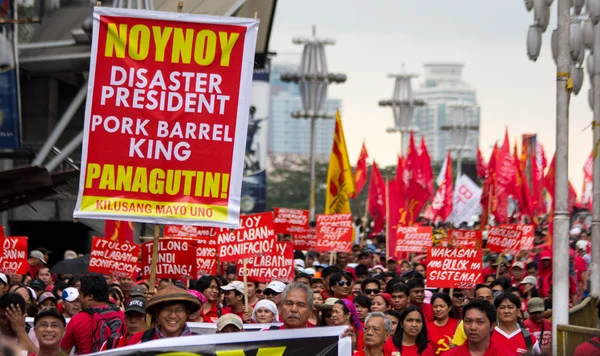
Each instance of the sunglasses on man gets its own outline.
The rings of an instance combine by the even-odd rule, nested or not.
[[[339,281],[338,284],[339,287],[343,287],[345,285],[349,287],[349,285],[350,287],[352,283],[349,281]]]
[[[267,290],[265,290],[264,293],[267,297],[272,296],[276,296],[280,294],[282,294],[277,292],[276,292],[269,289]]]
[[[380,289],[365,289],[365,295],[374,294],[378,294],[380,293]]]

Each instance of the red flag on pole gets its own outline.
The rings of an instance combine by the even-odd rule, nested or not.
[[[424,181],[425,181],[429,197],[433,197],[434,193],[434,177],[431,164],[431,159],[429,154],[427,148],[424,138],[421,138],[420,157],[421,163]]]
[[[518,192],[517,194],[519,201],[519,209],[520,213],[533,219],[533,206],[531,198],[531,194],[527,180],[525,175],[521,167],[521,162],[517,153],[516,143],[515,145],[514,156],[514,160],[516,183]]]
[[[373,231],[376,233],[382,232],[384,228],[386,214],[385,197],[385,185],[380,171],[376,163],[374,161],[371,169],[371,173],[369,185],[368,198],[368,210],[374,222],[374,226]]]
[[[508,133],[506,130],[505,135],[504,142],[496,158],[496,180],[494,189],[494,193],[492,197],[492,212],[495,218],[498,223],[506,223],[508,220],[508,200],[509,196],[515,194],[515,178],[514,163],[510,153],[510,149],[508,137]]]
[[[127,241],[133,243],[134,241],[134,230],[133,223],[128,221],[105,220],[105,230],[104,234],[105,238],[109,239],[113,241]]]
[[[415,144],[413,132],[411,132],[407,157],[405,179],[408,178],[406,189],[407,206],[406,207],[408,215],[408,225],[412,225],[418,218],[429,197],[427,186],[422,170],[421,160]]]
[[[453,194],[452,167],[450,152],[447,153],[447,166],[444,179],[441,185],[439,186],[431,206],[433,213],[433,219],[435,220],[439,219],[444,222],[448,220],[453,210]]]
[[[485,178],[486,170],[486,164],[479,148],[478,147],[476,162],[476,172],[477,178]]]
[[[355,198],[359,195],[367,181],[367,165],[366,161],[369,156],[364,142],[363,142],[361,150],[354,174],[355,188],[355,192],[351,198]]]
[[[481,197],[480,201],[482,207],[481,224],[481,228],[485,229],[487,225],[491,207],[493,191],[494,191],[496,163],[496,158],[498,150],[497,144],[495,144],[491,154],[489,162],[487,167],[485,176],[485,180]]]

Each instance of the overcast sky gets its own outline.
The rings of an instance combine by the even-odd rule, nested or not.
[[[334,38],[338,43],[327,48],[327,56],[330,72],[341,72],[349,76],[346,83],[330,87],[329,96],[343,99],[343,122],[351,163],[355,164],[364,138],[371,157],[385,165],[395,164],[399,143],[399,134],[386,134],[385,129],[393,124],[391,109],[379,108],[378,100],[391,98],[393,82],[386,74],[400,71],[403,61],[408,71],[418,73],[421,77],[413,80],[413,88],[417,88],[423,77],[423,64],[429,62],[456,62],[464,64],[463,79],[477,90],[477,97],[481,110],[481,124],[480,147],[487,161],[494,142],[502,140],[505,127],[509,130],[511,144],[524,133],[537,133],[550,162],[555,149],[555,101],[556,93],[555,68],[550,49],[550,34],[555,27],[556,7],[554,3],[551,23],[544,36],[540,58],[534,64],[526,56],[526,34],[533,21],[533,13],[527,13],[522,0],[462,0],[458,1],[438,0],[380,0],[372,1],[340,0],[278,0],[270,46],[270,50],[279,53],[274,62],[289,62],[295,60],[302,47],[291,44],[292,37],[310,36],[312,24],[316,25],[318,36]],[[592,148],[592,133],[589,127],[592,117],[587,98],[590,78],[586,75],[582,92],[571,100],[570,119],[569,176],[579,195],[583,178],[582,167]]]

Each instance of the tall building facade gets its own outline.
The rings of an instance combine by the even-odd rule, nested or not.
[[[480,109],[476,97],[476,90],[462,80],[462,71],[465,65],[450,63],[432,63],[424,65],[425,71],[424,81],[419,88],[414,90],[414,98],[425,100],[425,106],[416,108],[414,114],[413,125],[419,129],[415,134],[416,139],[424,136],[432,161],[439,162],[443,161],[446,156],[447,151],[453,144],[451,133],[440,129],[446,125],[452,125],[451,110],[450,105],[457,104],[470,106],[468,111],[470,112],[468,125],[480,127]],[[475,160],[479,141],[479,129],[467,133],[466,147],[471,149],[463,153],[461,157]]]
[[[269,121],[269,147],[268,151],[270,155],[287,156],[308,159],[310,154],[310,119],[292,119],[291,114],[302,109],[301,99],[298,85],[294,83],[286,83],[281,81],[280,74],[285,72],[297,70],[297,66],[291,65],[272,65],[271,70],[270,82],[271,88],[271,105]],[[317,119],[315,128],[316,132],[315,137],[316,142],[315,155],[316,159],[323,161],[328,160],[331,153],[335,124],[335,119]],[[326,105],[327,112],[334,113],[337,108],[341,109],[342,101],[337,99],[328,99]]]

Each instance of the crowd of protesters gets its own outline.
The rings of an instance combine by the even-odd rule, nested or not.
[[[484,252],[484,282],[471,288],[436,289],[428,287],[426,281],[427,260],[425,255],[410,256],[407,261],[385,256],[385,239],[379,235],[370,239],[362,250],[356,245],[352,253],[337,253],[334,260],[329,254],[295,251],[295,277],[293,282],[272,281],[265,283],[237,281],[236,265],[222,264],[218,275],[205,275],[197,280],[183,281],[166,279],[158,280],[156,286],[150,286],[147,280],[95,275],[56,275],[46,266],[50,251],[40,248],[30,252],[29,271],[25,276],[0,274],[0,344],[13,345],[29,355],[55,355],[86,354],[159,339],[195,335],[188,322],[216,323],[216,333],[247,332],[245,325],[256,324],[259,331],[335,326],[347,326],[344,336],[351,337],[355,355],[550,355],[553,335],[551,326],[552,254],[546,247],[543,231],[535,231],[534,249],[510,256]],[[586,231],[574,229],[572,233],[570,301],[574,306],[587,296],[590,241]],[[600,355],[600,340],[593,339],[577,348],[576,355]],[[72,258],[76,255],[71,251],[64,258]],[[33,317],[33,323],[27,323],[25,317]]]

